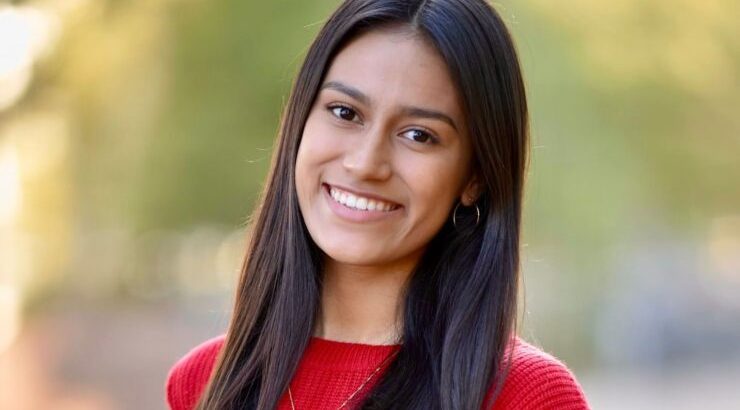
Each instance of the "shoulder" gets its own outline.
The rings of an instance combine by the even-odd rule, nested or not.
[[[508,409],[533,409],[586,410],[590,408],[582,388],[573,373],[561,360],[516,336],[513,350],[511,367],[505,381],[500,395],[497,399],[493,408],[497,410]]]
[[[169,371],[165,386],[167,403],[172,410],[189,410],[194,408],[210,376],[217,357],[224,342],[225,334],[208,340],[193,348],[175,363]]]

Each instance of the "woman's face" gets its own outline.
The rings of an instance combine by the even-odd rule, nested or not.
[[[434,48],[418,38],[398,31],[376,30],[357,37],[338,53],[330,67],[305,124],[296,164],[296,183],[300,209],[310,234],[318,246],[335,262],[364,266],[407,266],[416,262],[428,243],[443,225],[459,198],[466,206],[472,203],[477,191],[471,177],[471,148],[460,97],[443,61]]]

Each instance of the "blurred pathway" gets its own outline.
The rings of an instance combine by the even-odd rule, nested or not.
[[[74,305],[45,306],[45,314],[26,324],[20,336],[8,350],[0,353],[0,409],[17,410],[55,409],[68,410],[164,409],[164,382],[168,370],[174,362],[191,348],[210,337],[223,333],[228,321],[226,297],[149,305],[95,305],[77,301]],[[727,362],[718,364],[694,363],[662,373],[597,369],[591,372],[579,371],[578,378],[595,410],[662,410],[740,409],[740,363]]]
[[[46,314],[26,324],[20,336],[8,350],[0,353],[0,409],[17,410],[55,409],[93,409],[98,410],[121,409],[165,409],[164,384],[168,368],[188,350],[209,337],[223,332],[226,327],[226,315],[218,300],[189,301],[187,305],[107,306],[84,305],[44,307]]]

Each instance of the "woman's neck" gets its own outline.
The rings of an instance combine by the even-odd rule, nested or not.
[[[329,260],[325,265],[322,284],[321,305],[314,335],[328,340],[377,345],[384,345],[401,343],[400,336],[402,332],[402,290],[411,270],[408,266],[382,269],[375,267],[365,267],[342,264]]]

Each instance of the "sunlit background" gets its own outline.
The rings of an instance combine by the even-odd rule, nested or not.
[[[0,1],[0,409],[164,409],[164,379],[171,364],[191,347],[226,330],[233,286],[243,254],[249,215],[267,171],[281,109],[307,46],[337,1],[95,0]],[[560,358],[576,373],[595,409],[740,409],[740,36],[736,0],[621,0],[613,3],[584,0],[510,0],[494,3],[515,33],[531,100],[533,155],[526,194],[522,336]]]

